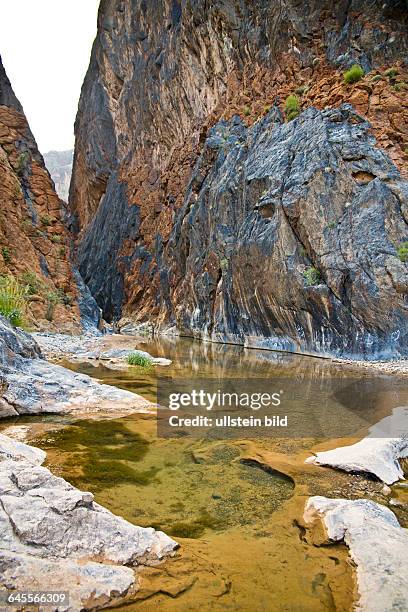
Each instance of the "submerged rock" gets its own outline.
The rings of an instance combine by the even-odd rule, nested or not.
[[[153,564],[171,554],[178,544],[162,532],[136,526],[113,514],[95,502],[91,493],[80,491],[41,465],[45,458],[44,452],[0,434],[0,528],[2,535],[0,546],[0,584],[3,588],[24,590],[44,587],[45,581],[48,589],[70,591],[70,607],[60,606],[60,610],[73,610],[93,608],[97,605],[103,607],[126,593],[132,587],[137,589],[137,575],[127,565],[134,567],[143,564]]]
[[[388,485],[404,478],[403,471],[397,460],[408,457],[408,407],[399,407],[394,409],[392,414],[370,428],[370,432],[367,437],[355,444],[317,453],[314,457],[309,458],[306,462],[337,468],[349,472],[361,472],[374,475]]]
[[[369,612],[405,611],[407,607],[408,583],[408,530],[401,528],[393,512],[385,507],[368,500],[356,500],[332,499],[316,496],[309,499],[305,507],[304,521],[311,532],[313,543],[318,545],[342,541],[348,546],[352,560],[356,565],[358,588],[360,597],[357,606],[358,610]]]

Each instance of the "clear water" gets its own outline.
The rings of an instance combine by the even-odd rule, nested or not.
[[[320,437],[296,439],[254,439],[219,441],[157,438],[154,415],[134,415],[122,419],[76,421],[61,429],[47,431],[35,442],[48,451],[48,467],[80,488],[94,492],[97,501],[137,525],[160,528],[177,540],[181,546],[175,558],[156,568],[145,569],[141,574],[141,587],[134,601],[126,607],[132,610],[194,610],[291,611],[352,610],[354,577],[344,545],[337,545],[318,548],[309,544],[300,524],[305,501],[310,494],[357,497],[365,494],[358,490],[363,478],[303,464],[315,444],[334,444]],[[156,374],[161,371],[173,376],[270,378],[285,376],[305,383],[308,393],[296,399],[300,412],[313,410],[313,398],[325,393],[325,409],[334,415],[347,404],[351,414],[363,409],[367,418],[378,420],[406,397],[406,382],[383,376],[371,377],[324,360],[298,356],[245,349],[235,346],[205,344],[183,339],[172,341],[159,338],[138,346],[154,355],[173,359],[172,366],[147,372],[132,367],[125,371],[112,370],[103,365],[65,364],[113,385],[139,393],[152,401],[156,401]],[[321,381],[333,378],[345,382],[341,395],[333,395]],[[371,488],[374,499],[381,486],[364,480],[365,492]],[[362,384],[365,393],[355,395]],[[362,396],[367,401],[361,406]]]

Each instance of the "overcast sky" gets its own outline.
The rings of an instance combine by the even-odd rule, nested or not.
[[[73,128],[81,87],[89,62],[91,47],[96,34],[97,11],[100,0],[0,0],[0,53],[7,73],[16,94],[23,106],[32,131],[42,154],[50,150],[64,150],[72,148],[74,143]]]

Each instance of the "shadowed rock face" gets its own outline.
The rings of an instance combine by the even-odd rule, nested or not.
[[[78,268],[108,319],[118,318],[122,311],[139,321],[152,320],[159,328],[177,327],[177,331],[211,339],[293,350],[367,356],[406,352],[405,306],[406,272],[394,246],[405,239],[406,188],[390,158],[380,152],[362,119],[341,104],[350,100],[359,114],[369,117],[378,142],[398,165],[406,157],[402,146],[406,119],[394,121],[404,107],[403,94],[381,75],[374,86],[368,77],[348,88],[342,81],[342,70],[357,60],[367,71],[380,66],[397,64],[407,50],[406,24],[398,2],[373,2],[369,8],[357,0],[332,6],[332,2],[256,1],[200,2],[103,0],[98,15],[98,33],[81,97],[76,124],[76,145],[70,197],[71,225],[77,236]],[[297,120],[281,126],[284,98],[301,85],[306,92],[300,95],[303,112]],[[307,287],[316,270],[321,283]]]

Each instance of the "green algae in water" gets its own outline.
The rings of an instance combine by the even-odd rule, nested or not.
[[[46,450],[56,449],[71,455],[64,463],[65,476],[75,487],[99,490],[127,483],[141,486],[145,486],[156,480],[156,475],[159,469],[154,467],[144,470],[136,470],[125,462],[140,462],[149,450],[149,442],[140,435],[129,430],[123,423],[115,421],[107,421],[84,420],[52,433],[43,441],[39,440],[39,445]],[[79,466],[82,474],[77,474]]]
[[[207,442],[184,440],[163,440],[155,438],[155,422],[145,422],[136,415],[125,419],[99,421],[91,420],[78,421],[70,426],[47,435],[40,444],[44,449],[58,451],[49,455],[50,461],[58,461],[59,473],[78,488],[96,493],[98,502],[137,525],[155,527],[175,537],[198,539],[209,532],[218,533],[237,526],[263,525],[274,511],[293,495],[293,482],[282,474],[268,472],[257,463],[249,464],[241,458],[241,450],[233,443]]]

